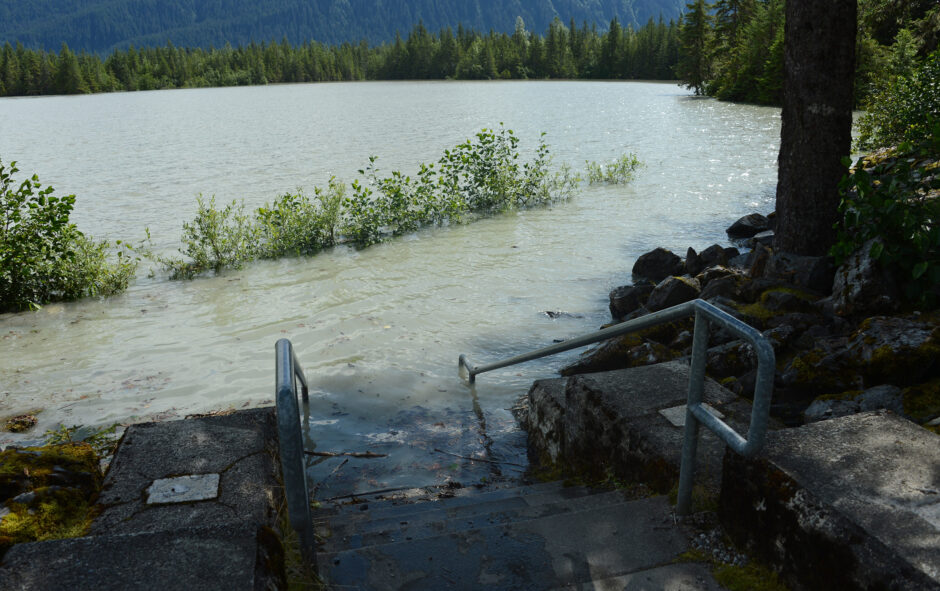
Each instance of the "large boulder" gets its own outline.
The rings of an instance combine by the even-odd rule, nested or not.
[[[730,239],[744,239],[749,238],[761,232],[766,231],[771,229],[770,224],[767,217],[757,213],[751,213],[739,219],[730,226],[726,231]]]
[[[657,283],[669,276],[682,274],[684,271],[684,262],[678,255],[667,249],[659,247],[640,256],[636,261],[632,269],[633,276],[645,278],[655,283]]]
[[[577,361],[563,368],[560,372],[562,376],[567,376],[650,365],[674,359],[680,354],[655,341],[647,340],[635,333],[605,341],[584,352]]]
[[[822,294],[828,294],[832,288],[835,271],[831,257],[820,257],[806,256],[783,252],[774,252],[770,256],[764,269],[764,276],[775,279],[779,279],[787,283]]]
[[[857,316],[895,312],[899,307],[899,294],[895,283],[889,273],[872,258],[870,252],[877,239],[873,239],[867,242],[854,253],[836,270],[832,287],[833,308],[836,313],[843,316]]]
[[[671,276],[664,279],[658,284],[651,293],[647,302],[647,309],[652,312],[665,309],[697,298],[701,292],[701,288],[696,280],[688,277]]]

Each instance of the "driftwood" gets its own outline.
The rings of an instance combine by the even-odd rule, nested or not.
[[[309,451],[305,450],[304,453],[308,455],[320,457],[338,457],[345,456],[357,458],[383,458],[388,456],[388,454],[384,454],[367,451],[368,452],[336,452],[314,451]]]
[[[486,459],[464,456],[442,450],[435,448],[434,451],[443,454],[461,459],[477,462],[483,462],[492,464],[516,466],[526,468],[523,465],[511,462],[505,461],[490,460]]]

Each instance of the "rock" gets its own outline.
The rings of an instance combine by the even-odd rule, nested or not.
[[[749,238],[760,232],[765,231],[770,229],[768,219],[763,215],[756,213],[751,213],[739,219],[730,226],[726,231],[727,235],[732,239],[744,239]]]
[[[855,399],[859,406],[859,411],[866,411],[886,409],[903,416],[904,412],[902,397],[902,390],[894,385],[884,384],[864,391]]]
[[[729,298],[733,300],[739,296],[738,279],[732,276],[728,276],[710,282],[704,287],[699,296],[702,299],[710,301],[717,297]]]
[[[876,238],[867,242],[854,253],[836,270],[832,286],[833,308],[834,312],[842,316],[866,315],[895,312],[899,307],[899,294],[895,283],[888,272],[880,266],[869,254]]]
[[[767,231],[760,232],[751,237],[749,241],[750,246],[753,248],[760,246],[773,247],[775,233],[771,230],[765,230]]]
[[[766,246],[757,244],[748,256],[746,268],[748,269],[749,276],[756,279],[763,276],[767,264],[772,253],[771,249]]]
[[[694,276],[701,272],[705,267],[705,262],[696,252],[693,248],[689,247],[686,254],[685,265],[685,269],[687,274]]]
[[[705,268],[716,266],[722,266],[727,265],[728,259],[730,258],[726,249],[717,244],[713,244],[701,252],[699,255],[701,259],[705,264]],[[728,249],[734,251],[735,255],[737,254],[737,249]]]
[[[697,281],[687,277],[672,276],[664,279],[657,285],[650,295],[646,307],[652,312],[665,309],[697,298],[701,290]]]
[[[735,340],[720,346],[709,349],[707,353],[707,370],[710,376],[718,379],[741,376],[756,367],[756,357],[750,344],[742,340]]]
[[[645,341],[642,337],[636,334],[630,334],[605,341],[584,352],[577,361],[563,368],[560,372],[562,376],[567,376],[649,365],[673,359],[678,355],[665,346],[656,342]]]
[[[820,394],[859,390],[886,383],[907,386],[919,383],[929,376],[933,376],[940,353],[940,329],[925,323],[898,317],[874,317],[866,320],[849,338],[835,337],[817,340],[814,348],[795,357],[783,373],[783,384]]]
[[[810,423],[835,418],[846,416],[858,413],[860,409],[859,403],[853,399],[820,398],[812,402],[810,406],[804,412],[804,419],[806,423]]]
[[[820,294],[828,294],[831,290],[835,271],[831,257],[820,257],[804,256],[781,252],[774,252],[768,260],[764,270],[764,277],[778,279],[801,288],[811,290]]]
[[[635,263],[632,269],[633,275],[645,278],[657,283],[669,276],[682,274],[684,270],[684,264],[681,258],[669,250],[662,248],[657,248],[640,256]]]
[[[647,283],[641,283],[637,285],[623,286],[616,288],[610,292],[609,297],[610,302],[609,307],[611,315],[614,319],[621,319],[642,306],[654,289],[654,285]]]

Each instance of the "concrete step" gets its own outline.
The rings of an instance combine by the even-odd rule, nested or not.
[[[713,578],[708,567],[700,563],[678,563],[622,575],[585,582],[575,585],[556,587],[551,591],[625,591],[629,590],[656,591],[720,591],[724,589]]]
[[[569,496],[560,491],[555,493],[547,493],[490,501],[477,505],[467,505],[446,509],[430,509],[424,512],[411,514],[405,518],[388,518],[342,525],[333,529],[318,527],[318,535],[327,536],[324,548],[328,551],[335,549],[350,549],[424,538],[449,533],[481,528],[499,524],[516,523],[562,513],[567,513],[620,505],[627,501],[623,493],[616,491],[594,494],[588,493],[577,496]]]
[[[427,537],[329,553],[319,554],[320,573],[332,588],[391,589],[548,589],[599,582],[668,565],[680,554],[688,549],[688,533],[672,518],[672,510],[664,496],[542,516],[521,521],[484,526]]]

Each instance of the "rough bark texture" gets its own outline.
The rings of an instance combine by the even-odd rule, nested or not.
[[[786,5],[785,56],[785,81],[778,180],[776,199],[778,219],[775,246],[777,250],[803,255],[824,256],[836,238],[832,227],[836,220],[839,199],[837,186],[845,171],[840,159],[850,155],[857,0],[789,0]]]

